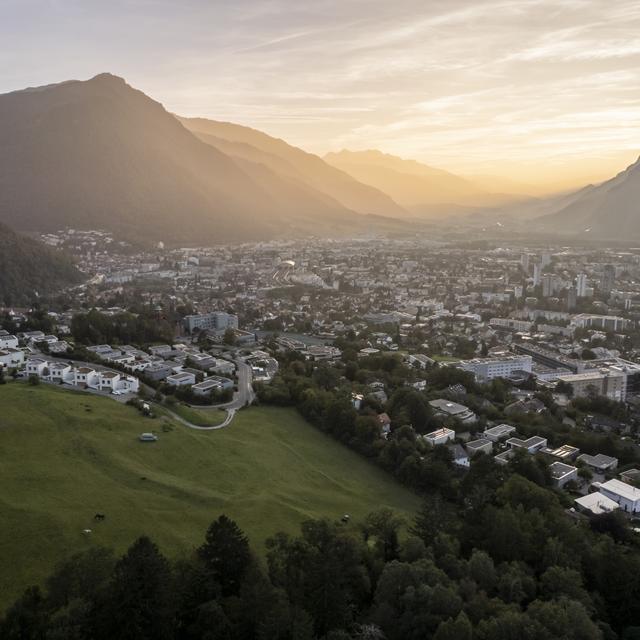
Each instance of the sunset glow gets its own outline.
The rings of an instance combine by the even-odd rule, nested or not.
[[[512,0],[388,3],[375,0],[299,3],[282,0],[240,2],[103,2],[10,0],[3,2],[0,36],[3,70],[0,92],[76,77],[82,80],[102,71],[112,71],[162,102],[167,109],[185,116],[201,116],[247,124],[319,154],[346,148],[354,150],[373,148],[466,175],[509,177],[532,186],[532,190],[577,186],[609,177],[636,159],[640,148],[640,4],[633,0]]]

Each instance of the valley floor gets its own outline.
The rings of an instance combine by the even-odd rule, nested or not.
[[[264,539],[280,530],[295,533],[303,520],[318,517],[340,518],[345,513],[352,515],[352,527],[370,511],[387,506],[410,518],[419,506],[419,499],[371,464],[304,421],[294,410],[269,407],[240,410],[230,428],[210,432],[191,430],[166,418],[144,418],[136,409],[103,398],[48,386],[14,382],[0,386],[0,607],[0,611],[29,585],[41,582],[59,560],[91,545],[106,545],[122,553],[138,535],[147,534],[168,554],[187,554],[202,541],[207,525],[222,512],[232,517],[249,536],[254,550],[264,552]],[[154,430],[159,439],[154,443],[139,443],[138,434]],[[104,521],[94,522],[95,513],[105,514]]]

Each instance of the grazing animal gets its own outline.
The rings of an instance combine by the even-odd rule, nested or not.
[[[94,516],[94,520],[97,521],[102,521],[106,518],[105,514],[100,513],[96,513]]]

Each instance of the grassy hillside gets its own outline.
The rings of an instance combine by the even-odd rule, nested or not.
[[[187,552],[200,541],[209,522],[222,512],[237,520],[260,552],[266,537],[279,530],[295,531],[303,519],[325,516],[333,518],[349,512],[356,521],[369,512],[386,505],[410,516],[419,507],[418,499],[378,469],[312,427],[290,409],[256,408],[241,411],[229,428],[212,432],[195,431],[160,419],[144,418],[134,409],[103,398],[46,386],[32,387],[20,382],[0,386],[0,523],[0,611],[29,584],[41,581],[59,559],[91,544],[103,544],[122,552],[136,537],[146,532],[167,552],[176,555]],[[157,443],[141,443],[136,440],[140,432],[154,430],[160,435]],[[95,512],[107,514],[104,522],[93,523]],[[81,533],[86,527],[94,531],[89,537]]]

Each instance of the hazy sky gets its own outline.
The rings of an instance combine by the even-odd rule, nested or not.
[[[375,148],[463,173],[501,174],[536,183],[569,179],[577,182],[606,176],[636,159],[640,151],[640,0],[395,0],[239,0],[224,2],[197,0],[0,0],[0,92],[72,78],[84,79],[106,70],[117,74],[182,115],[199,115],[249,124],[312,151]]]

